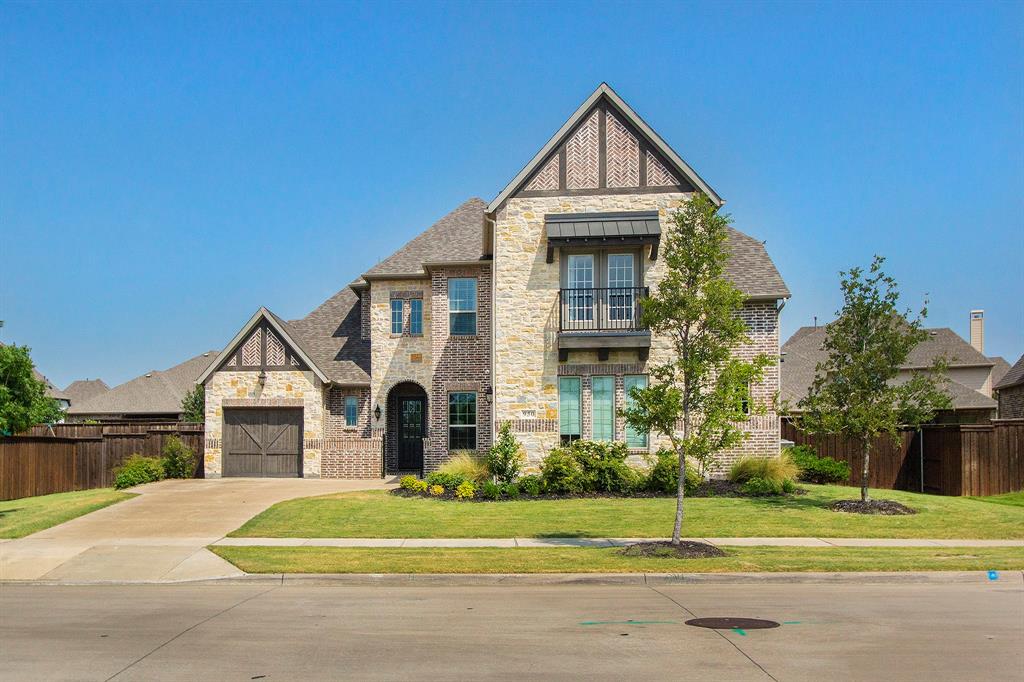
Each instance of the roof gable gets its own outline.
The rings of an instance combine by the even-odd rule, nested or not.
[[[1012,387],[1020,384],[1024,384],[1024,354],[1017,361],[994,387],[996,390],[1000,390]]]
[[[606,83],[602,83],[486,208],[492,213],[509,198],[517,194],[530,195],[586,193],[611,193],[628,189],[635,191],[702,191],[718,206],[725,201]]]

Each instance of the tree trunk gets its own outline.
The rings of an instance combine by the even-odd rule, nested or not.
[[[869,470],[870,452],[871,444],[870,439],[866,438],[862,440],[863,465],[862,466],[861,499],[863,503],[869,501],[869,491],[868,487],[869,479]]]
[[[681,543],[681,530],[684,517],[685,479],[686,478],[685,461],[685,449],[672,438],[673,446],[678,455],[679,461],[679,477],[677,489],[677,500],[675,520],[671,544],[678,547]],[[683,443],[686,443],[689,435],[689,407],[684,403],[683,418]]]

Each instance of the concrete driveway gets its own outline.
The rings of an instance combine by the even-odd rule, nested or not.
[[[344,491],[387,488],[393,484],[380,480],[288,479],[217,479],[213,480],[167,480],[133,489],[139,496],[21,539],[0,543],[0,580],[58,580],[68,582],[183,580],[240,575],[236,568],[206,550],[205,546],[221,538],[273,504],[284,500]]]

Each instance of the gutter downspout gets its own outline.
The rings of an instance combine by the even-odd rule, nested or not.
[[[497,317],[495,294],[497,274],[496,223],[494,216],[484,213],[485,223],[489,224],[491,253],[491,274],[490,301],[491,306],[490,355],[490,395],[491,427],[491,446],[495,443],[498,431],[497,426],[497,412],[496,408],[497,400],[495,362],[496,356],[495,352]]]

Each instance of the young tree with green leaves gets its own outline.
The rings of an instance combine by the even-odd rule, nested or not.
[[[631,403],[620,412],[630,427],[639,431],[659,434],[668,439],[679,458],[679,478],[672,544],[679,545],[684,512],[686,458],[694,460],[703,472],[714,464],[718,452],[737,445],[748,435],[739,425],[765,406],[754,403],[748,387],[763,378],[764,369],[778,359],[761,354],[748,361],[735,357],[734,350],[751,342],[746,325],[739,315],[746,296],[724,275],[728,258],[728,215],[721,214],[708,198],[698,194],[675,214],[675,227],[664,236],[664,276],[649,299],[644,300],[642,320],[656,334],[669,340],[671,352],[666,360],[650,370],[651,380],[647,388],[634,388],[630,393]]]
[[[205,422],[205,390],[203,385],[197,384],[186,395],[183,399],[181,404],[184,422],[196,422],[200,423]]]
[[[46,383],[36,378],[33,372],[34,367],[28,347],[0,345],[0,435],[9,435],[19,433],[37,424],[53,423],[62,419],[64,415],[56,400],[46,395]]]
[[[798,423],[808,432],[822,434],[841,434],[860,442],[863,459],[861,478],[861,501],[868,503],[871,444],[876,437],[884,433],[895,439],[900,428],[916,428],[932,419],[936,411],[948,407],[951,401],[942,388],[945,360],[939,357],[928,371],[915,371],[905,380],[898,380],[901,368],[914,348],[929,336],[922,325],[927,315],[926,302],[913,319],[909,309],[901,313],[898,308],[899,294],[897,282],[883,271],[884,257],[876,256],[867,272],[857,266],[839,274],[844,301],[835,321],[827,326],[823,348],[828,357],[816,366],[816,375],[807,395],[797,404],[802,412]]]

